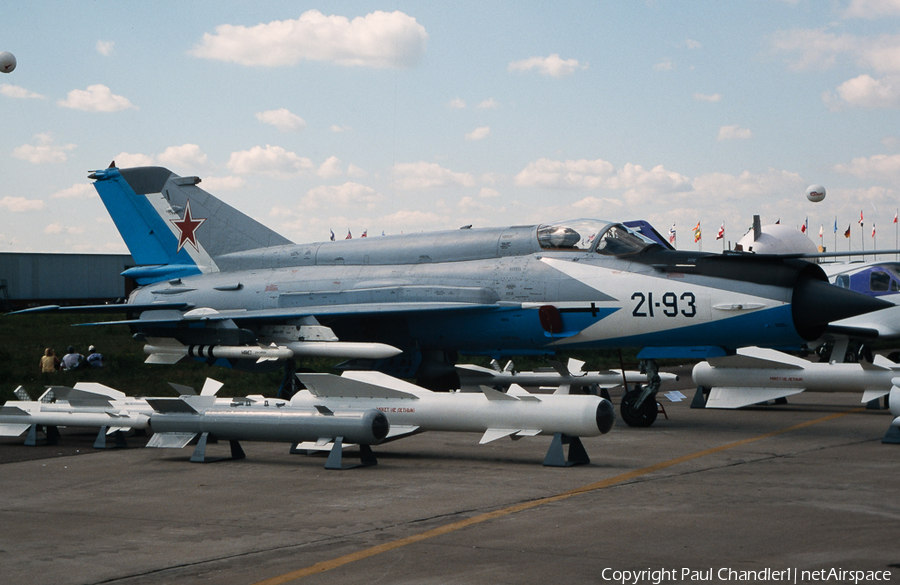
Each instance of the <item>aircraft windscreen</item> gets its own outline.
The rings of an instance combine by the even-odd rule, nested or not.
[[[601,254],[617,256],[635,254],[653,245],[659,245],[649,239],[621,225],[617,224],[611,226],[600,237],[597,247],[597,252]]]
[[[540,225],[537,231],[537,235],[540,246],[545,249],[553,249],[590,250],[594,243],[596,235],[612,224],[603,220],[580,219],[551,224]]]

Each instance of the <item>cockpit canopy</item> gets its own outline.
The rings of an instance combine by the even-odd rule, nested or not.
[[[536,234],[541,248],[551,250],[568,250],[595,251],[601,254],[617,256],[635,254],[657,243],[642,235],[620,224],[615,224],[607,221],[590,219],[580,219],[539,226]]]

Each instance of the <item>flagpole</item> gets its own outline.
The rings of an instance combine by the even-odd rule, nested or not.
[[[837,252],[837,222],[836,217],[835,215],[834,224],[834,247],[833,252]]]

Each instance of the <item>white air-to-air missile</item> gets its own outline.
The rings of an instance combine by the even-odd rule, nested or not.
[[[154,433],[146,447],[167,448],[182,448],[195,439],[200,439],[190,460],[196,462],[211,461],[206,456],[207,441],[211,437],[230,441],[232,460],[245,458],[239,440],[293,443],[312,441],[321,444],[334,443],[326,465],[325,469],[342,469],[341,457],[343,442],[359,444],[362,465],[374,465],[376,461],[369,446],[380,443],[388,434],[390,427],[388,420],[383,413],[369,406],[331,409],[320,405],[298,406],[283,400],[249,397],[244,400],[233,400],[227,405],[217,402],[215,396],[182,396],[178,398],[147,398],[154,410],[149,424]]]
[[[553,387],[558,389],[555,393],[564,394],[569,393],[572,387],[596,386],[600,388],[612,388],[626,383],[648,384],[651,380],[652,374],[631,370],[623,370],[583,371],[584,362],[570,357],[566,366],[557,362],[550,362],[552,367],[528,371],[517,371],[510,360],[502,370],[496,360],[491,361],[492,369],[470,364],[456,364],[462,391],[480,391],[480,386],[505,387],[515,384],[524,387]],[[678,381],[678,375],[667,373],[659,373],[660,381]]]
[[[335,340],[321,340],[286,342],[281,344],[229,346],[225,345],[185,345],[171,338],[146,338],[145,352],[148,356],[144,363],[163,364],[173,364],[186,357],[203,358],[212,361],[222,359],[255,360],[256,363],[285,360],[295,357],[349,357],[363,359],[384,359],[400,354],[401,350],[385,344],[374,342],[343,342]]]
[[[506,394],[483,385],[480,392],[434,392],[379,372],[369,371],[346,371],[340,377],[329,374],[296,374],[307,389],[297,392],[291,399],[291,405],[320,405],[332,409],[371,406],[386,414],[391,425],[390,440],[425,431],[482,432],[481,444],[505,437],[517,438],[539,435],[552,435],[554,439],[544,461],[544,465],[561,466],[590,462],[578,437],[589,437],[607,433],[615,422],[615,410],[609,401],[594,395],[570,395],[532,394],[514,383]],[[563,456],[563,444],[569,444],[568,459]]]
[[[73,388],[52,386],[36,401],[32,401],[21,386],[15,392],[19,400],[0,407],[0,436],[19,436],[28,431],[25,445],[36,445],[38,428],[44,428],[48,440],[53,443],[58,435],[57,427],[101,427],[94,447],[102,448],[106,447],[105,436],[115,434],[118,446],[122,444],[123,438],[121,431],[136,429],[146,429],[152,408],[141,398],[128,397],[123,393],[98,383],[80,382]]]
[[[892,380],[900,375],[900,365],[876,354],[872,362],[848,363],[816,363],[774,350],[754,347],[738,349],[736,355],[713,358],[695,365],[692,374],[694,383],[699,387],[691,407],[699,407],[732,409],[787,397],[804,391],[825,392],[862,392],[862,402],[867,403],[886,395],[891,391]],[[700,393],[708,395],[704,406]]]

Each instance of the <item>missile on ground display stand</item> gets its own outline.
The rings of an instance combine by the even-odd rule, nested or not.
[[[879,355],[875,356],[873,362],[847,363],[816,363],[774,350],[754,347],[738,349],[736,355],[713,358],[695,365],[692,374],[694,383],[699,387],[691,407],[732,409],[773,400],[779,400],[804,391],[825,392],[860,392],[864,403],[879,399],[891,391],[892,379],[900,376],[900,365]]]
[[[615,410],[609,401],[594,395],[532,394],[514,383],[506,394],[483,385],[480,392],[434,392],[379,372],[369,371],[346,371],[340,377],[329,374],[296,374],[307,390],[298,391],[291,399],[291,406],[320,405],[331,409],[373,407],[386,414],[392,428],[387,441],[426,431],[473,432],[482,433],[481,444],[505,437],[516,439],[528,436],[549,435],[554,437],[544,462],[547,466],[565,466],[590,462],[579,438],[596,436],[607,433],[615,423]],[[569,444],[568,457],[563,454],[563,447]]]
[[[54,444],[59,435],[57,427],[101,427],[93,447],[106,448],[106,436],[115,434],[116,446],[125,446],[124,431],[147,428],[151,409],[144,399],[129,397],[123,393],[98,383],[80,382],[73,388],[52,386],[36,401],[32,401],[21,386],[14,392],[19,399],[15,402],[8,402],[0,408],[0,436],[19,436],[27,432],[25,445],[32,446],[37,444],[39,431],[43,430],[47,443]]]
[[[252,397],[242,400],[233,400],[228,406],[217,402],[214,396],[184,396],[172,399],[152,398],[147,400],[154,410],[149,423],[154,434],[146,447],[167,448],[181,448],[199,436],[199,442],[191,458],[192,462],[208,462],[206,447],[210,438],[230,441],[232,459],[243,459],[244,455],[239,440],[294,443],[310,441],[320,444],[335,443],[325,466],[326,469],[342,469],[342,446],[344,442],[359,444],[362,465],[373,465],[377,463],[369,446],[380,443],[388,434],[390,426],[384,414],[370,407],[331,409],[321,405],[295,406],[283,400]]]

